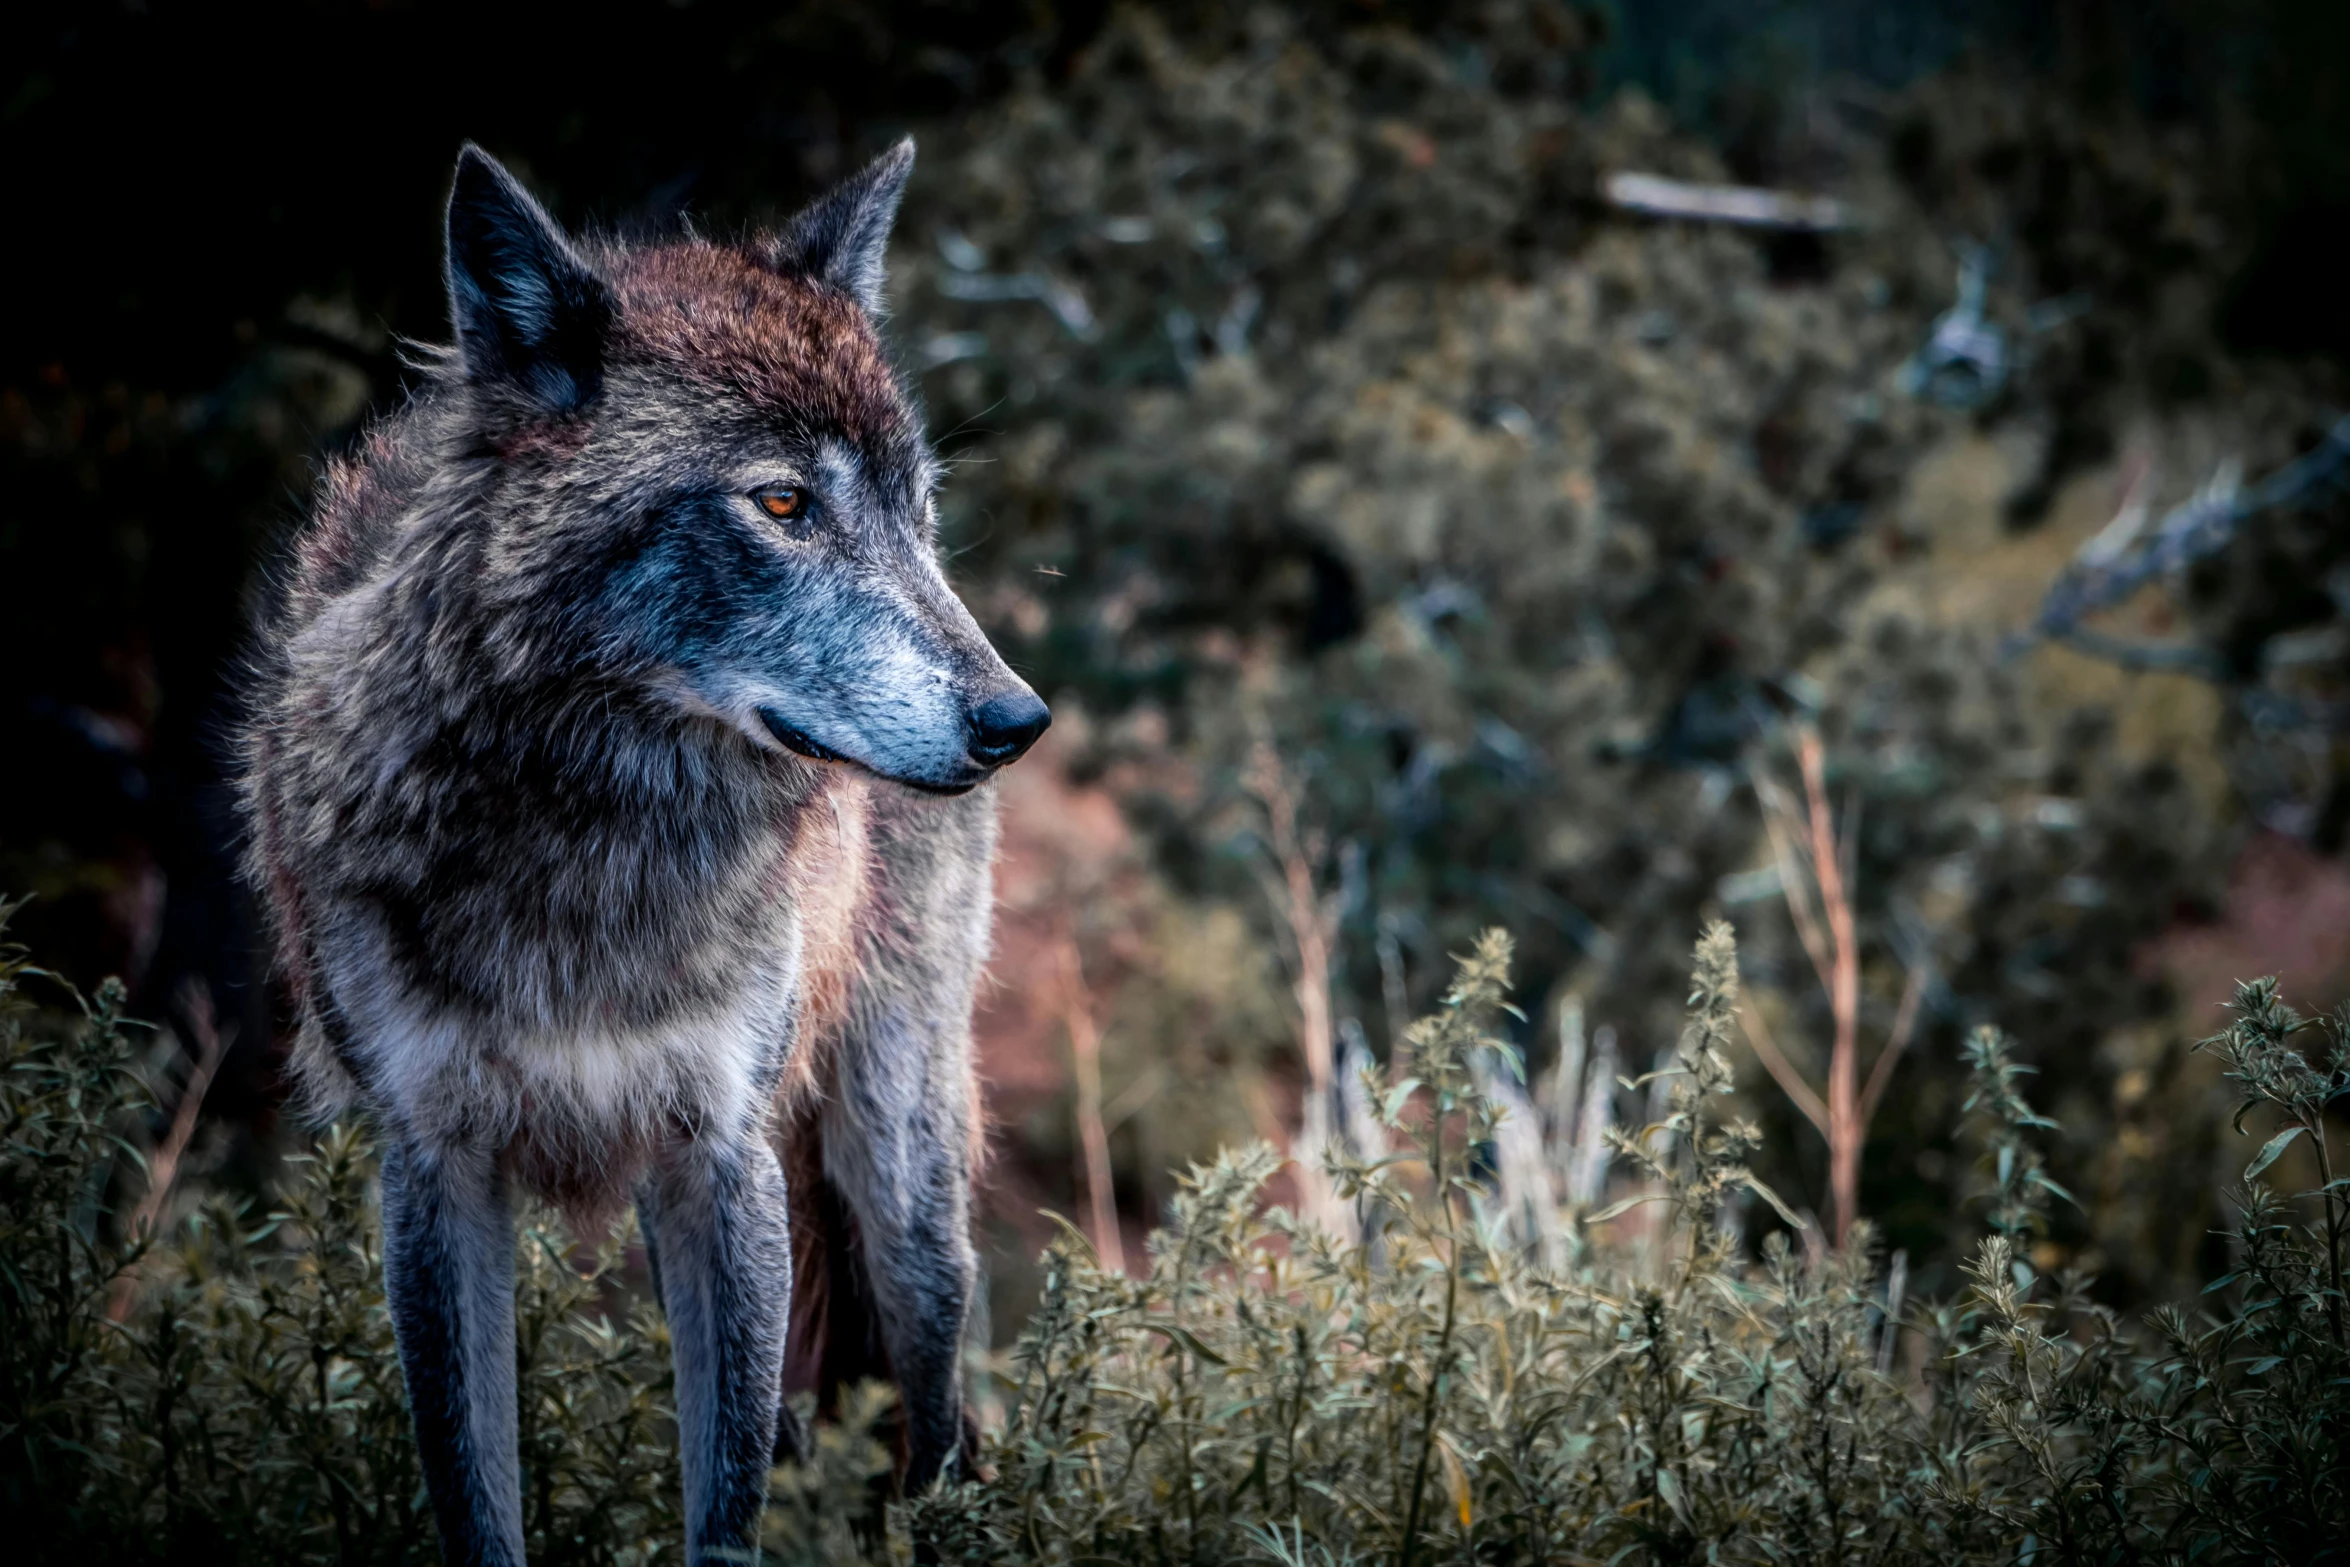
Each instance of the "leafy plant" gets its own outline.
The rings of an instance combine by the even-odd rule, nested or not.
[[[2160,1311],[2142,1331],[2094,1301],[2086,1278],[2040,1274],[2031,1253],[2058,1188],[2042,1171],[2022,1067],[2003,1036],[1981,1031],[1967,1052],[1990,1221],[1964,1297],[1901,1315],[1880,1280],[1865,1224],[1839,1250],[1776,1231],[1756,1259],[1739,1247],[1738,1205],[1773,1198],[1746,1169],[1754,1130],[1723,1116],[1737,1003],[1736,945],[1719,924],[1697,943],[1686,1028],[1649,1126],[1615,1132],[1619,1199],[1584,1215],[1564,1261],[1483,1216],[1514,1058],[1495,1030],[1506,1005],[1510,943],[1490,932],[1462,960],[1438,1011],[1405,1032],[1406,1076],[1363,1075],[1381,1148],[1350,1136],[1326,1145],[1326,1180],[1363,1221],[1345,1236],[1263,1202],[1281,1159],[1261,1144],[1192,1168],[1141,1273],[1106,1270],[1073,1227],[1046,1254],[1047,1289],[1012,1358],[1013,1399],[977,1476],[888,1507],[887,1391],[858,1389],[805,1463],[776,1471],[761,1556],[779,1562],[1247,1563],[2312,1562],[2339,1560],[2350,1533],[2350,1361],[2340,1327],[2344,1182],[2332,1175],[2324,1112],[2350,1083],[2350,1024],[2292,1014],[2268,980],[2242,987],[2231,1028],[2207,1043],[2274,1129],[2246,1172],[2235,1267],[2194,1311]],[[149,1240],[121,1235],[115,1216],[143,1173],[131,1131],[143,1104],[114,990],[59,1018],[28,1006],[24,954],[0,952],[0,1487],[28,1560],[429,1561],[433,1549],[384,1305],[365,1138],[335,1127],[293,1163],[265,1213],[211,1198]],[[627,1287],[621,1236],[584,1251],[549,1214],[526,1216],[517,1289],[526,1515],[534,1561],[644,1563],[676,1556],[676,1486],[661,1322]],[[2290,1196],[2265,1183],[2306,1151],[2320,1184]]]
[[[112,1347],[102,1307],[117,1274],[136,1260],[136,1250],[114,1245],[104,1230],[106,1183],[122,1150],[115,1122],[140,1099],[121,1016],[124,989],[109,981],[72,1021],[36,1029],[22,987],[27,979],[49,979],[15,943],[0,941],[0,1499],[10,1517],[52,1519],[62,1528],[102,1523],[97,1515],[83,1516],[85,1475],[101,1409],[93,1384]],[[0,934],[19,905],[0,904]]]
[[[2248,1165],[2234,1234],[2237,1268],[2208,1287],[2204,1310],[2158,1309],[2143,1340],[2088,1297],[2084,1278],[2038,1279],[2021,1249],[2056,1189],[2015,1145],[2021,1130],[2044,1125],[2013,1091],[2016,1069],[1997,1035],[1979,1034],[1973,1047],[1979,1095],[1997,1121],[1994,1227],[1971,1270],[1975,1283],[1961,1351],[1974,1357],[1963,1395],[1987,1434],[1968,1484],[1938,1483],[1933,1495],[1956,1516],[1989,1521],[1998,1533],[2061,1561],[2340,1561],[2349,1550],[2350,1362],[2340,1333],[2342,1196],[2326,1151],[2324,1107],[2350,1087],[2342,1019],[2302,1020],[2279,1001],[2273,978],[2239,986],[2232,1026],[2206,1042],[2245,1090],[2237,1118],[2265,1106],[2286,1124]],[[2321,1185],[2290,1199],[2258,1181],[2306,1134]],[[2326,1042],[2316,1062],[2297,1041],[2314,1033]]]
[[[118,986],[110,984],[64,1019],[39,1013],[21,987],[42,973],[10,946],[0,953],[0,1497],[18,1530],[10,1545],[31,1560],[392,1563],[430,1560],[435,1549],[383,1295],[371,1148],[358,1129],[338,1125],[290,1160],[272,1202],[257,1208],[213,1198],[155,1238],[123,1235],[117,1199],[146,1174],[133,1132],[148,1098],[135,1075]],[[534,1562],[597,1564],[654,1561],[677,1551],[677,1467],[665,1404],[669,1357],[658,1313],[621,1290],[622,1236],[583,1251],[550,1213],[531,1212],[518,1247],[518,1336],[525,1521]]]

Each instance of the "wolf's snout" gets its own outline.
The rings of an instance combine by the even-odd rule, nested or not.
[[[1049,727],[1052,717],[1046,705],[1032,692],[1023,687],[998,695],[977,706],[970,715],[970,756],[984,765],[997,768],[1021,757]]]

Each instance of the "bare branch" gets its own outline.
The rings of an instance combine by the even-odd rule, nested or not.
[[[1834,1027],[1826,1096],[1830,1158],[1833,1240],[1841,1247],[1857,1214],[1857,1182],[1863,1130],[1857,1112],[1857,1037],[1859,1002],[1859,964],[1854,916],[1828,796],[1823,749],[1817,730],[1805,723],[1796,729],[1797,755],[1809,818],[1810,852],[1832,950],[1829,998]]]
[[[1869,1078],[1860,1096],[1858,1118],[1863,1137],[1872,1123],[1879,1103],[1890,1082],[1895,1062],[1910,1042],[1922,1001],[1926,974],[1923,963],[1910,966],[1895,1019],[1885,1045],[1874,1064]]]
[[[1737,1012],[1750,1045],[1793,1104],[1825,1136],[1829,1128],[1826,1106],[1772,1039],[1755,1008],[1750,1005],[1738,1008]]]
[[[1338,935],[1339,901],[1319,889],[1317,871],[1327,848],[1319,833],[1301,829],[1296,794],[1275,745],[1260,727],[1251,749],[1246,782],[1265,811],[1273,866],[1261,868],[1261,878],[1287,937],[1293,963],[1292,990],[1298,1016],[1298,1043],[1307,1078],[1298,1133],[1290,1142],[1300,1212],[1339,1230],[1351,1212],[1338,1201],[1321,1164],[1330,1142],[1335,1053],[1335,1018],[1329,977]]]
[[[1105,1105],[1102,1116],[1106,1132],[1113,1132],[1128,1119],[1148,1106],[1165,1085],[1166,1074],[1162,1063],[1153,1063],[1147,1070],[1138,1076]]]
[[[1857,859],[1863,804],[1856,790],[1848,786],[1843,800],[1838,827],[1838,862],[1843,885],[1848,889],[1858,886]]]
[[[204,1099],[235,1031],[219,1029],[208,990],[191,980],[182,996],[182,1008],[198,1050],[177,1103],[170,1128],[149,1165],[149,1189],[130,1221],[129,1234],[138,1242],[150,1239],[160,1223],[180,1165],[193,1138]],[[119,1276],[108,1304],[108,1319],[119,1322],[126,1318],[135,1297],[136,1268]]]
[[[1765,229],[1832,233],[1857,226],[1850,208],[1831,197],[1755,187],[1697,183],[1645,172],[1625,171],[1607,175],[1602,187],[1609,202],[1623,209],[1652,216]]]
[[[1800,940],[1824,990],[1832,989],[1832,965],[1825,937],[1811,907],[1808,872],[1802,863],[1797,813],[1777,783],[1758,770],[1752,776],[1779,874],[1781,891]]]
[[[1103,1268],[1122,1273],[1125,1268],[1102,1106],[1100,1066],[1100,1038],[1073,928],[1065,922],[1057,945],[1061,977],[1063,1019],[1071,1042],[1076,1092],[1076,1112],[1091,1211],[1092,1243]]]
[[[1276,873],[1262,876],[1267,893],[1283,923],[1294,956],[1293,993],[1299,1013],[1299,1045],[1313,1094],[1326,1097],[1332,1085],[1334,1052],[1329,970],[1336,931],[1336,906],[1316,889],[1313,847],[1299,831],[1295,795],[1272,742],[1260,737],[1252,747],[1248,785],[1265,809]]]

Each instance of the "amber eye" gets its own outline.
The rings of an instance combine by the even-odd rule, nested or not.
[[[808,492],[797,486],[780,486],[756,492],[753,498],[766,514],[780,520],[798,520],[805,515],[808,505]]]

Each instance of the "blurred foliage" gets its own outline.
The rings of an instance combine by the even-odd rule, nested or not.
[[[2323,1113],[2350,1085],[2350,1019],[2302,1020],[2263,982],[2242,988],[2233,1026],[2211,1041],[2269,1140],[2247,1169],[2229,1277],[2140,1330],[2026,1259],[2059,1190],[2037,1172],[2035,1114],[2003,1038],[1986,1029],[1969,1052],[1992,1221],[1961,1296],[1908,1311],[1864,1233],[1841,1254],[1806,1253],[1774,1235],[1755,1260],[1720,1219],[1757,1133],[1727,1118],[1738,961],[1725,925],[1698,943],[1686,1033],[1662,1076],[1661,1118],[1618,1138],[1639,1185],[1632,1198],[1577,1215],[1574,1259],[1546,1267],[1473,1218],[1493,1179],[1477,1158],[1506,1112],[1481,1086],[1515,1055],[1499,1033],[1511,947],[1490,932],[1463,961],[1437,1012],[1405,1031],[1406,1078],[1367,1081],[1386,1152],[1333,1152],[1327,1171],[1364,1222],[1340,1236],[1261,1205],[1277,1156],[1261,1143],[1192,1169],[1136,1277],[1102,1271],[1075,1232],[1047,1253],[1045,1297],[1012,1356],[1007,1425],[985,1443],[983,1476],[887,1507],[886,1396],[864,1389],[821,1432],[812,1462],[776,1471],[761,1559],[794,1562],[938,1561],[1461,1561],[2339,1561],[2350,1518],[2350,1353],[2343,1342],[2341,1269],[2350,1196],[2332,1176]],[[123,1235],[111,1193],[141,1170],[121,1131],[141,1097],[111,992],[72,1017],[34,1014],[18,986],[34,972],[11,946],[0,965],[0,1487],[25,1561],[429,1561],[432,1549],[388,1328],[362,1139],[338,1128],[287,1169],[267,1220],[199,1200],[152,1237]],[[518,1281],[525,1508],[533,1561],[643,1562],[676,1556],[675,1486],[657,1316],[611,1313],[612,1246],[588,1251],[532,1218]],[[2280,1174],[2313,1153],[2315,1191]]]
[[[1891,1015],[1909,966],[1928,972],[1928,1036],[1887,1107],[1865,1185],[1901,1247],[1942,1260],[1957,1039],[1996,1008],[2036,1040],[2079,1145],[2054,1155],[2070,1177],[2109,1155],[2116,1080],[2134,1070],[2160,1079],[2117,1202],[2060,1228],[2066,1246],[2102,1245],[2124,1296],[2171,1289],[2202,1267],[2193,1223],[2152,1251],[2122,1233],[2136,1210],[2208,1214],[2206,1094],[2148,946],[2187,910],[2210,909],[2247,817],[2332,846],[2346,797],[2329,738],[2341,649],[2297,667],[2317,692],[2281,727],[2260,683],[2271,643],[2337,621],[2346,509],[2337,490],[2243,526],[2221,554],[2156,596],[2197,645],[2233,650],[2213,693],[2180,676],[2106,678],[2066,653],[2006,649],[2103,495],[2083,478],[2129,443],[2176,497],[2229,454],[2260,472],[2324,433],[2330,370],[2236,359],[2214,330],[2233,255],[2220,150],[1964,63],[1900,95],[1826,106],[1799,160],[1848,191],[1866,226],[1822,241],[1623,221],[1603,208],[1597,176],[1623,168],[1715,180],[1733,171],[1634,92],[1589,113],[1572,96],[1596,35],[1582,12],[1504,4],[1440,36],[1257,11],[1190,28],[1122,11],[1062,80],[1022,83],[917,172],[896,268],[897,329],[960,464],[946,499],[959,570],[981,612],[1060,700],[1084,713],[1071,765],[1113,786],[1184,895],[1254,907],[1242,760],[1268,725],[1302,773],[1343,910],[1337,1004],[1380,1044],[1442,977],[1443,956],[1495,917],[1520,928],[1537,1020],[1568,994],[1652,1054],[1670,1036],[1671,932],[1771,892],[1751,772],[1775,765],[1791,710],[1824,715],[1854,840],[1871,1018]],[[1989,258],[1986,317],[2010,346],[2002,379],[1966,410],[1904,395],[1902,374],[1976,243]],[[1823,1016],[1785,926],[1762,920],[1749,947],[1750,975],[1811,1024]],[[1825,1182],[1769,1090],[1772,1179],[1809,1203]]]
[[[2309,446],[2341,406],[2350,310],[2330,269],[2350,202],[2342,8],[2303,0],[2027,6],[1301,0],[1290,6],[784,2],[661,8],[602,29],[448,5],[263,5],[232,15],[33,4],[0,21],[23,206],[48,218],[25,308],[1,325],[0,728],[32,761],[0,770],[0,881],[39,892],[30,926],[79,980],[119,971],[149,1013],[196,973],[237,1033],[209,1107],[224,1122],[269,1129],[274,1019],[231,863],[219,748],[243,621],[316,460],[402,391],[397,338],[444,335],[434,205],[461,137],[507,156],[567,219],[660,233],[684,210],[717,233],[772,218],[900,129],[925,148],[893,262],[896,339],[956,468],[945,498],[957,582],[1064,713],[1049,756],[1113,792],[1147,851],[1133,912],[1082,910],[1087,969],[1103,972],[1110,1085],[1174,1083],[1114,1136],[1121,1185],[1156,1213],[1170,1167],[1284,1117],[1281,943],[1254,880],[1262,833],[1239,766],[1260,729],[1292,760],[1339,916],[1336,1012],[1384,1056],[1479,928],[1518,929],[1528,1017],[1512,1034],[1542,1066],[1570,1001],[1643,1067],[1670,1050],[1680,937],[1717,913],[1740,918],[1754,1005],[1798,1051],[1831,1030],[1776,897],[1752,777],[1785,770],[1783,718],[1817,717],[1852,844],[1868,1035],[1880,1038],[1913,968],[1928,974],[1924,1020],[1870,1141],[1862,1204],[1928,1282],[1956,1287],[1958,1041],[1994,1014],[2028,1038],[2061,1121],[2047,1168],[2082,1200],[2034,1244],[2097,1269],[2109,1305],[2167,1297],[2219,1271],[2215,1075],[2160,944],[2225,913],[2227,867],[2260,831],[2337,857],[2350,813],[2341,745],[2350,594],[2340,493],[2247,520],[2218,553],[2147,589],[2118,625],[2208,655],[2209,676],[2121,672],[2053,647],[2011,657],[2004,639],[2139,472],[2158,511],[2235,461],[2257,476]],[[1607,207],[1600,180],[1624,169],[1832,190],[1862,217],[1854,233],[1771,236],[1636,221]],[[1979,252],[2006,371],[1977,407],[1908,396],[1903,373]],[[1825,1159],[1804,1123],[1750,1070],[1756,1173],[1798,1209],[1822,1203]],[[1015,1125],[1000,1168],[1064,1179],[1067,1132]],[[275,1166],[253,1145],[221,1179],[259,1192]]]

